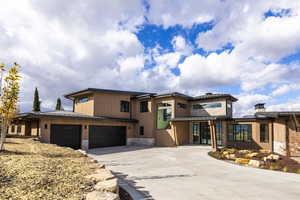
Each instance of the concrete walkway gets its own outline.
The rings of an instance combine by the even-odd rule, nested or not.
[[[216,160],[206,155],[210,148],[201,146],[182,146],[174,148],[119,147],[94,149],[89,152],[91,156],[95,158],[100,162],[105,164],[107,168],[112,170],[120,177],[128,183],[136,188],[150,199],[163,200],[218,200],[222,199],[239,200],[280,200],[284,199],[291,200],[300,200],[300,175],[296,174],[285,173],[239,166],[222,161]]]

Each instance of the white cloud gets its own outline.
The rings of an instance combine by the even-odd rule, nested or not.
[[[298,90],[300,89],[300,84],[285,84],[283,85],[282,85],[273,91],[272,94],[273,96],[277,96],[287,93],[291,91]]]

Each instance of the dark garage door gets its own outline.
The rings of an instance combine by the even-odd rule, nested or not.
[[[52,144],[56,144],[60,146],[64,146],[69,147],[76,149],[79,149],[81,146],[81,126],[79,125],[62,125],[52,124],[51,127],[50,141]]]
[[[119,146],[126,145],[126,127],[120,126],[89,126],[89,148],[109,147],[112,146]]]

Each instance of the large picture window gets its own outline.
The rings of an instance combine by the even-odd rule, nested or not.
[[[250,124],[229,124],[228,127],[227,131],[228,141],[231,142],[251,142],[252,140],[252,125]]]
[[[141,102],[140,103],[140,112],[148,112],[148,101],[143,101]]]
[[[268,125],[269,124],[260,124],[260,142],[267,143],[269,142]]]
[[[168,102],[166,103],[159,103],[157,107],[157,128],[160,129],[168,129],[170,128],[170,124],[169,123],[171,119],[172,115],[172,103]]]
[[[120,111],[123,112],[129,112],[130,106],[130,105],[129,101],[121,101],[120,104]]]

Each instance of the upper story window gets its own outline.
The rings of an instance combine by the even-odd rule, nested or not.
[[[251,142],[252,140],[252,125],[250,124],[229,124],[228,127],[228,141],[231,142]]]
[[[11,132],[14,133],[15,131],[15,125],[12,125],[11,128]]]
[[[220,103],[207,103],[203,104],[193,104],[192,107],[194,109],[199,109],[214,108],[218,108],[222,107],[222,104]]]
[[[140,102],[140,112],[149,112],[148,107],[148,101],[144,101]]]
[[[170,102],[166,102],[162,103],[159,103],[157,107],[157,129],[169,129],[170,127],[170,122],[172,115],[172,103]]]
[[[267,143],[269,142],[269,137],[268,128],[268,124],[260,124],[260,142]]]
[[[83,98],[78,98],[77,101],[77,103],[83,103],[89,101],[89,98],[87,97],[81,97]]]
[[[130,104],[129,101],[121,101],[120,104],[120,111],[123,112],[129,112],[130,108]]]
[[[187,108],[187,104],[181,103],[177,103],[178,107],[181,108],[186,109]]]

